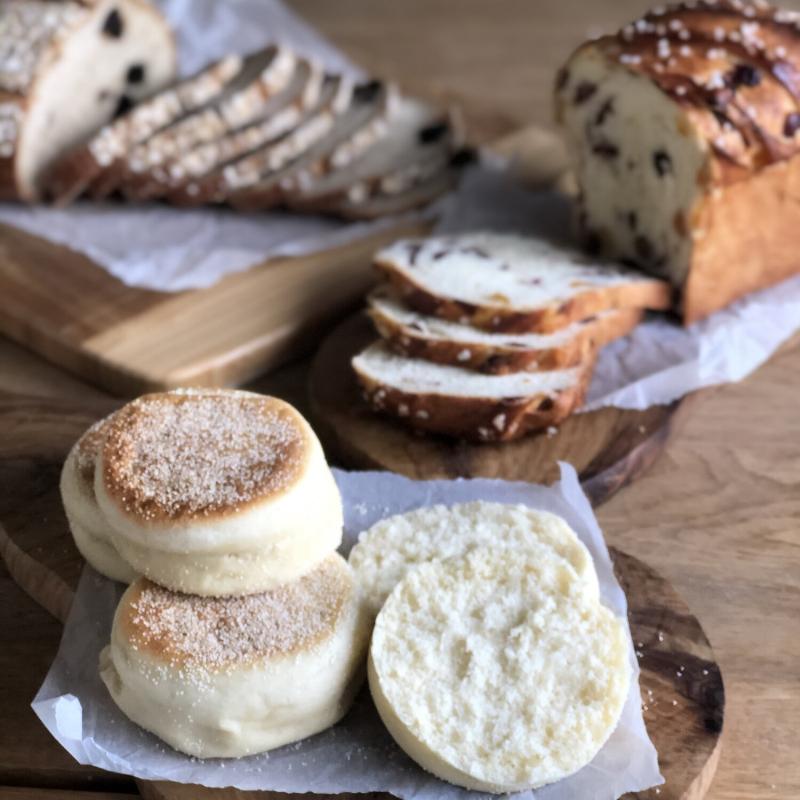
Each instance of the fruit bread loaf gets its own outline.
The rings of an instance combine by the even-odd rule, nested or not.
[[[173,80],[176,68],[176,53],[172,33],[160,13],[145,0],[95,0],[91,2],[36,0],[4,0],[0,10],[0,198],[34,200],[40,196],[41,184],[46,171],[60,156],[86,139],[112,117],[127,110],[132,103],[151,94]]]
[[[751,291],[766,287],[800,271],[796,197],[800,171],[800,14],[771,7],[766,2],[734,0],[697,0],[683,4],[657,8],[613,35],[601,37],[578,48],[558,74],[556,90],[557,115],[565,128],[580,191],[578,225],[586,245],[599,253],[630,261],[671,282],[679,291],[679,305],[687,325]]]
[[[377,342],[355,357],[352,366],[367,402],[376,410],[398,418],[413,428],[479,442],[510,441],[530,432],[558,424],[581,405],[592,370],[591,362],[569,369],[546,372],[522,372],[505,375],[486,375],[458,367],[437,364],[396,354],[383,342]]]
[[[602,312],[549,334],[514,334],[485,332],[472,326],[418,313],[404,306],[397,293],[388,286],[379,286],[368,296],[368,312],[378,332],[395,352],[411,357],[465,368],[489,374],[501,374],[524,371],[546,371],[570,367],[587,361],[595,350],[631,331],[642,318],[640,309],[621,309]]]
[[[617,308],[664,309],[670,306],[670,290],[668,284],[632,270],[591,260],[579,252],[553,245],[544,240],[504,234],[478,233],[397,242],[376,254],[375,265],[399,291],[405,303],[420,312],[498,332],[549,333],[598,313]]]

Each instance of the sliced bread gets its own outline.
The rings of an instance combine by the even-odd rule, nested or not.
[[[225,86],[239,74],[243,65],[243,57],[232,55],[224,58],[159,93],[104,127],[87,143],[73,150],[60,159],[48,174],[45,189],[47,198],[58,205],[64,206],[76,199],[91,186],[95,195],[101,197],[108,193],[116,183],[116,169],[127,156],[130,148],[146,140],[157,132],[205,105],[225,90]]]
[[[381,285],[368,296],[368,312],[378,332],[394,351],[402,355],[491,374],[503,374],[524,371],[550,371],[578,365],[590,359],[593,352],[613,340],[629,333],[641,321],[642,311],[638,309],[622,309],[602,312],[549,334],[513,334],[488,332],[470,325],[421,314],[407,307],[396,290],[387,285]]]
[[[275,101],[272,108],[265,108],[264,118],[254,124],[233,132],[217,141],[192,150],[176,163],[182,174],[176,187],[165,196],[172,203],[185,206],[224,201],[231,190],[236,176],[254,169],[279,169],[297,158],[330,132],[338,120],[350,106],[354,89],[352,81],[344,76],[326,76],[316,102],[310,106],[305,91],[310,79],[307,63],[304,74],[299,69],[297,79]]]
[[[265,104],[285,89],[291,82],[296,70],[296,56],[291,52],[275,45],[248,56],[240,73],[222,93],[206,106],[161,130],[144,142],[132,148],[120,173],[117,188],[129,199],[140,201],[158,198],[184,177],[179,168],[173,177],[171,169],[175,162],[201,145],[214,143],[231,132],[246,126],[263,117]],[[309,104],[315,103],[321,89],[323,74],[318,66],[311,64],[309,68],[310,77],[306,89]]]
[[[116,115],[173,81],[176,68],[176,51],[171,28],[155,6],[143,0],[107,0],[51,2],[47,0],[4,0],[0,5],[0,93],[16,96],[17,115],[7,108],[3,113],[3,160],[8,162],[1,168],[7,179],[0,189],[2,195],[34,202],[42,197],[48,171],[66,153],[75,148]]]
[[[393,100],[393,89],[382,82],[371,81],[355,87],[349,109],[340,116],[330,131],[297,157],[277,169],[270,168],[270,153],[258,151],[226,167],[223,175],[228,187],[225,199],[235,208],[253,211],[272,207],[281,202],[285,188],[309,176],[325,172],[334,159],[343,162],[350,158],[354,159],[377,138],[386,133],[385,115]]]
[[[430,177],[446,166],[454,148],[457,135],[452,126],[440,112],[419,101],[400,97],[393,105],[387,118],[387,131],[357,158],[346,164],[315,177],[284,183],[284,201],[289,207],[309,211],[328,211],[336,204],[346,200],[359,204],[377,193],[397,194]]]
[[[475,501],[451,506],[428,506],[381,520],[360,535],[348,558],[360,585],[366,602],[376,616],[394,588],[410,570],[420,564],[464,554],[479,547],[490,546],[535,555],[541,559],[559,562],[574,570],[584,583],[587,596],[595,601],[599,599],[598,579],[590,553],[569,525],[558,515],[524,506],[482,501]]]
[[[671,293],[667,283],[621,267],[594,261],[578,251],[558,246],[544,240],[497,233],[476,233],[397,242],[376,254],[375,265],[399,291],[405,303],[423,313],[469,324],[491,331],[549,333],[603,311],[619,308],[667,309],[670,305]]]
[[[572,368],[547,372],[522,372],[505,375],[486,375],[462,368],[399,356],[380,340],[352,359],[352,366],[365,398],[374,410],[391,415],[413,428],[479,442],[510,441],[531,431],[543,429],[561,422],[581,405],[591,374],[592,362]]]

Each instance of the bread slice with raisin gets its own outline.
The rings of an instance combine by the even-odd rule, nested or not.
[[[543,239],[496,233],[475,233],[396,242],[376,255],[375,265],[399,291],[405,303],[423,313],[469,324],[495,332],[549,333],[597,313],[618,308],[667,309],[671,299],[670,286],[665,282],[622,267],[593,260],[578,251],[555,245]]]
[[[368,297],[368,312],[377,331],[395,352],[406,356],[490,374],[503,374],[525,371],[547,371],[567,368],[587,362],[596,350],[613,340],[629,333],[641,321],[642,311],[638,309],[621,309],[602,312],[549,334],[515,334],[487,332],[469,325],[421,314],[405,306],[396,291],[385,285],[375,289]]]
[[[593,367],[592,361],[567,369],[544,372],[522,372],[505,375],[486,375],[458,367],[432,363],[395,354],[383,341],[371,345],[352,360],[352,366],[365,398],[373,409],[393,417],[415,429],[478,442],[509,441],[531,432],[559,424],[582,404]]]

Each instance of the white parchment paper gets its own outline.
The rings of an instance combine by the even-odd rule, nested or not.
[[[112,617],[123,588],[86,567],[55,660],[32,706],[52,734],[79,762],[143,778],[285,792],[341,793],[383,791],[408,800],[469,800],[492,796],[463,790],[439,780],[417,767],[394,743],[382,725],[365,687],[351,711],[339,725],[308,739],[265,754],[237,760],[198,760],[179,754],[127,720],[115,706],[99,678],[97,668],[99,652],[108,641]],[[590,550],[598,573],[603,602],[622,618],[626,616],[626,599],[615,578],[603,536],[572,467],[561,464],[561,481],[550,487],[490,480],[417,482],[388,473],[334,471],[345,506],[345,534],[342,552],[347,554],[361,532],[384,517],[428,505],[482,499],[523,504],[557,513],[566,519]],[[527,800],[609,800],[662,783],[654,747],[647,736],[642,717],[637,662],[632,644],[629,640],[630,662],[634,677],[618,727],[593,761],[573,776],[541,790],[516,795]]]
[[[605,406],[638,409],[669,403],[699,388],[741,380],[760,366],[800,327],[800,279],[800,274],[776,286],[750,295],[687,329],[663,315],[654,315],[627,337],[602,349],[588,394],[586,410]],[[569,199],[554,192],[528,190],[509,172],[496,165],[481,167],[468,172],[458,192],[445,203],[436,232],[446,233],[486,230],[518,233],[543,237],[572,248]]]
[[[0,221],[83,253],[126,284],[165,292],[208,287],[227,275],[239,272],[270,258],[302,255],[334,247],[398,223],[398,219],[355,224],[315,215],[297,215],[281,212],[246,214],[220,208],[176,209],[156,204],[134,205],[80,203],[66,210],[0,203]],[[341,52],[277,0],[160,0],[160,4],[177,33],[182,74],[194,72],[206,63],[225,54],[249,52],[276,40],[285,43],[300,53],[314,58],[328,69],[361,78],[362,74]]]

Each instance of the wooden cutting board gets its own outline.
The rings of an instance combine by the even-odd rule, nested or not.
[[[634,796],[651,800],[698,800],[703,797],[716,768],[724,713],[724,687],[715,656],[701,625],[667,581],[642,562],[624,553],[613,551],[614,565],[628,597],[630,623],[640,660],[645,722],[659,754],[666,785]],[[60,501],[58,483],[61,466],[69,448],[90,423],[114,409],[116,403],[100,399],[90,405],[77,405],[74,400],[0,395],[0,487],[0,553],[13,579],[42,606],[62,621],[66,619],[83,562],[72,542]],[[176,784],[139,782],[141,793],[152,800],[256,800],[260,797],[281,797],[275,794],[214,790]],[[354,794],[342,800],[359,800]]]
[[[276,259],[231,276],[206,289],[167,293],[128,287],[82,254],[0,223],[0,332],[29,348],[50,361],[121,397],[184,385],[207,386],[236,385],[299,356],[312,352],[323,330],[349,311],[357,308],[374,279],[370,261],[374,252],[397,238],[427,233],[430,224],[406,222],[340,247],[303,257]],[[516,159],[516,168],[527,182],[537,185],[554,185],[567,164],[560,139],[540,128],[529,128],[504,139],[492,147],[499,153]]]
[[[479,477],[551,483],[559,476],[558,461],[566,461],[577,469],[584,489],[595,507],[644,472],[657,458],[669,438],[703,394],[696,393],[666,406],[654,406],[644,411],[607,408],[571,416],[555,430],[529,435],[511,443],[476,444],[430,435],[420,436],[394,420],[376,415],[363,400],[349,363],[352,357],[375,338],[374,330],[364,313],[357,313],[336,327],[322,343],[313,361],[309,379],[309,397],[313,424],[331,459],[353,469],[385,469],[416,479]]]

